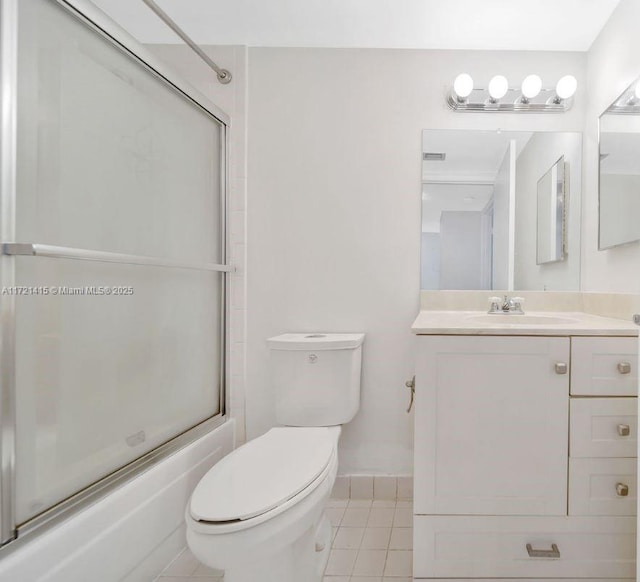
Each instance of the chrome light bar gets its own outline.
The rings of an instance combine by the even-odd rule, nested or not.
[[[522,95],[519,89],[510,88],[503,99],[494,102],[487,98],[487,89],[474,89],[466,99],[458,99],[453,90],[448,94],[446,100],[449,107],[456,111],[479,112],[502,112],[545,113],[563,113],[569,110],[573,104],[573,98],[561,100],[554,100],[556,93],[554,89],[542,89],[537,97],[529,99],[522,99]]]
[[[566,75],[560,78],[553,89],[549,88],[543,88],[542,79],[537,74],[531,74],[526,77],[518,89],[509,86],[509,80],[504,75],[496,75],[490,80],[486,89],[475,87],[473,78],[467,73],[461,73],[456,77],[452,86],[446,97],[447,104],[452,109],[457,111],[486,112],[561,113],[569,110],[573,104],[573,97],[577,89],[578,81],[573,75]]]

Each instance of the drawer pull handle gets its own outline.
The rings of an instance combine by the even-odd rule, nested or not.
[[[531,544],[527,543],[526,547],[529,557],[536,558],[560,558],[561,556],[560,552],[556,544],[551,544],[551,549],[533,549]]]
[[[628,485],[621,483],[617,483],[616,486],[616,491],[618,496],[622,497],[626,497],[629,493],[629,489]]]
[[[630,434],[630,426],[628,425],[622,424],[618,424],[617,427],[617,431],[620,436],[629,436]]]
[[[627,361],[622,361],[617,364],[617,368],[620,374],[630,374],[631,370],[631,363]]]
[[[567,364],[563,362],[559,362],[555,363],[555,373],[561,375],[567,374],[568,368]]]

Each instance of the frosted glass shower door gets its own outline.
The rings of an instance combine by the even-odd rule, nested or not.
[[[59,5],[48,0],[20,0],[18,17],[17,180],[15,204],[15,242],[34,244],[44,256],[13,253],[15,273],[15,520],[19,526],[202,422],[223,413],[225,272],[224,217],[225,125],[203,107]]]

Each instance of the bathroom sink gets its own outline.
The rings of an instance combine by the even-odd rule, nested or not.
[[[474,315],[467,318],[468,322],[476,324],[497,324],[499,325],[506,324],[541,325],[557,325],[577,323],[578,320],[573,318],[542,315],[514,315],[497,313],[499,314],[494,314]]]

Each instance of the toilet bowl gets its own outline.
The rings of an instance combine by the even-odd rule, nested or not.
[[[188,546],[202,563],[225,572],[224,582],[320,582],[328,559],[332,528],[323,511],[334,483],[338,466],[337,447],[342,424],[349,422],[359,410],[363,334],[284,334],[267,340],[271,353],[271,369],[275,400],[276,420],[280,425],[237,449],[225,457],[204,476],[193,492],[185,513]]]
[[[324,508],[334,483],[338,466],[337,447],[341,427],[279,427],[237,449],[212,468],[195,489],[186,511],[187,539],[190,549],[203,564],[225,571],[225,582],[320,582],[330,548],[331,527],[324,513]]]

